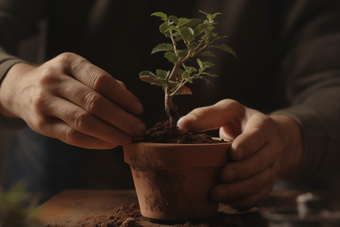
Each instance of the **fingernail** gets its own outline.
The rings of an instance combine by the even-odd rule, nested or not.
[[[226,182],[227,181],[231,181],[236,179],[237,175],[237,173],[235,169],[229,169],[227,172],[226,176],[227,176]]]
[[[244,156],[244,149],[241,147],[240,146],[237,150],[237,154],[238,160],[241,160]]]
[[[139,101],[134,101],[136,102],[131,103],[129,107],[129,110],[133,112],[131,113],[137,114],[135,115],[139,115],[142,114],[143,110],[143,106],[142,105]]]
[[[133,132],[135,136],[139,137],[144,135],[146,131],[146,128],[144,124],[142,123],[138,123],[134,125],[133,128]]]
[[[181,117],[177,122],[177,127],[181,128],[181,127],[183,123],[183,119]]]
[[[217,199],[218,197],[218,201],[225,200],[228,196],[228,191],[225,189],[221,188],[220,190],[219,188]]]
[[[186,115],[188,116],[181,117],[177,122],[177,127],[182,128],[183,128],[183,123],[186,121],[194,121],[198,119],[192,115]]]

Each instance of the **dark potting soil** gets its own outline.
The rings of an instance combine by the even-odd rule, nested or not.
[[[77,227],[137,227],[148,226],[148,222],[149,220],[142,216],[140,212],[139,206],[136,204],[132,204],[128,206],[123,205],[115,208],[108,214],[103,215],[85,216],[78,222]],[[208,219],[203,220],[195,222],[188,222],[180,224],[171,224],[172,227],[217,227],[221,226],[230,227],[243,227],[243,222],[240,218],[236,217],[232,217],[231,215],[221,212],[219,212],[214,216]]]
[[[202,133],[197,133],[179,130],[177,126],[173,124],[171,124],[169,120],[166,121],[157,123],[154,127],[150,128],[143,137],[138,138],[134,141],[138,142],[142,142],[165,143],[170,143],[191,144],[212,143],[216,143],[227,142],[223,140],[215,140],[210,136],[206,134]]]

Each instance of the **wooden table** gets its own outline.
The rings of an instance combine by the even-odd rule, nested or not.
[[[40,218],[45,226],[54,227],[71,227],[75,226],[81,217],[85,215],[91,215],[106,214],[110,211],[107,207],[115,207],[123,205],[129,205],[133,203],[137,203],[137,198],[134,190],[122,191],[82,190],[67,190],[60,193],[41,206],[42,212],[41,210]],[[278,206],[295,205],[295,197],[304,192],[298,191],[274,191],[263,201],[259,205],[265,209],[269,207]],[[266,222],[262,219],[258,209],[253,209],[249,211],[232,214],[242,219],[245,227],[266,227]],[[164,225],[147,222],[143,222],[143,226],[170,226],[168,225]]]

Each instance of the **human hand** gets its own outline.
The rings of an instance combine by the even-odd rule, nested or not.
[[[23,119],[34,131],[50,137],[57,138],[64,142],[75,146],[94,149],[109,149],[118,145],[129,144],[135,137],[143,135],[146,129],[144,123],[134,115],[142,114],[143,108],[141,104],[132,93],[128,91],[123,83],[115,79],[103,70],[95,66],[81,56],[71,53],[64,53],[37,67],[22,63],[15,64],[7,74],[0,87],[0,112],[9,117],[17,117]]]
[[[265,198],[271,191],[275,181],[279,175],[287,175],[291,172],[294,172],[302,158],[302,143],[299,129],[294,120],[287,116],[283,115],[277,115],[269,116],[253,109],[248,108],[233,100],[227,99],[219,102],[212,106],[197,108],[179,120],[178,125],[182,130],[199,131],[206,131],[220,128],[220,137],[226,140],[233,142],[230,148],[230,154],[232,161],[227,164],[222,168],[220,177],[221,183],[213,187],[211,191],[211,196],[213,200],[228,204],[237,207],[248,207]]]

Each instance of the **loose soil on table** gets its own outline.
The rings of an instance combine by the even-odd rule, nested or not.
[[[201,133],[197,133],[180,130],[178,128],[176,125],[172,124],[168,121],[158,123],[153,127],[148,130],[144,136],[136,139],[136,142],[141,142],[164,143],[170,143],[191,144],[212,143],[216,143],[227,142],[223,140],[215,140],[210,136],[206,134]]]
[[[109,214],[101,215],[88,216],[84,216],[78,221],[77,227],[138,227],[147,226],[148,221],[151,221],[141,215],[139,207],[137,204],[132,204],[129,206],[124,206],[124,205],[114,208]],[[172,227],[218,227],[222,226],[229,227],[243,227],[243,221],[238,217],[233,217],[229,214],[221,212],[212,217],[198,222],[188,222],[180,224],[171,224]]]

